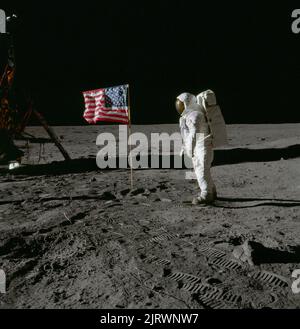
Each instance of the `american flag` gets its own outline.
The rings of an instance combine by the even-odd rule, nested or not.
[[[83,92],[84,99],[85,103],[85,110],[83,116],[86,121],[91,124],[96,122],[101,121],[117,122],[125,124],[129,124],[128,108],[127,101],[127,97],[128,85],[120,85],[122,86],[111,87],[88,91]]]

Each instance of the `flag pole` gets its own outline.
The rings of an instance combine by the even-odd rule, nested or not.
[[[130,98],[130,94],[129,83],[128,86],[128,115],[129,127],[128,131],[129,135],[129,153],[130,171],[130,181],[131,189],[133,189],[133,171],[132,164],[131,147],[131,111]]]

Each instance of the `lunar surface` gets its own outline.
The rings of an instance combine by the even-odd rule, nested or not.
[[[218,192],[218,198],[213,206],[193,206],[191,200],[198,192],[197,181],[185,179],[187,169],[142,169],[133,171],[133,190],[130,185],[130,169],[101,169],[97,168],[95,157],[99,149],[95,144],[98,133],[111,132],[118,137],[118,126],[97,126],[53,127],[72,159],[68,164],[52,143],[39,144],[20,140],[15,142],[25,153],[22,167],[10,173],[3,165],[0,169],[0,268],[6,272],[6,294],[0,293],[0,308],[181,308],[227,308],[300,308],[300,294],[292,290],[293,273],[300,265],[300,124],[276,125],[228,125],[229,146],[215,151],[215,159],[212,173]],[[153,132],[178,132],[178,125],[154,125],[150,126],[133,126],[133,132],[143,132],[148,136]],[[42,139],[48,135],[39,127],[29,127],[26,132]],[[179,150],[172,148],[175,155]],[[159,153],[159,149],[150,151]]]

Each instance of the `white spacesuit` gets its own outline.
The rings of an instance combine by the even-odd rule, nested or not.
[[[211,174],[210,170],[213,159],[213,154],[212,137],[203,105],[197,103],[196,97],[189,93],[183,93],[177,97],[176,107],[181,116],[179,124],[183,141],[184,152],[190,157],[192,158],[194,170],[201,192],[193,201],[194,204],[202,203],[207,204],[212,203],[216,197],[216,189]]]

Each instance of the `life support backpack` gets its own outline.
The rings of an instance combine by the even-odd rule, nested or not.
[[[205,110],[208,123],[213,139],[213,147],[216,148],[228,145],[228,140],[227,136],[226,125],[220,108],[217,102],[215,94],[212,90],[206,90],[197,95],[197,104],[202,105]]]

